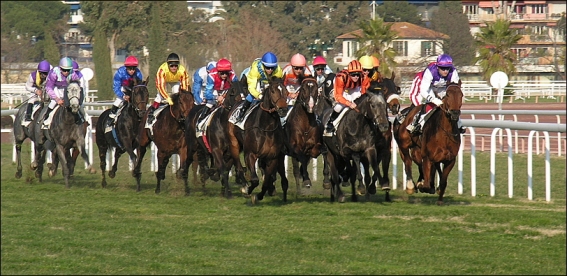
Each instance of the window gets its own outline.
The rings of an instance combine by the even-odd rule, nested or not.
[[[537,5],[532,5],[532,13],[535,14],[543,14],[547,13],[546,10],[547,6],[543,4],[539,4]]]
[[[479,7],[476,5],[465,5],[464,8],[464,13],[467,14],[478,14],[479,10]]]
[[[395,51],[396,51],[398,56],[408,56],[407,47],[408,49],[408,42],[406,41],[394,41],[393,43]]]
[[[432,56],[435,54],[435,43],[431,41],[425,41],[421,42],[421,57],[425,57]]]
[[[536,25],[534,26],[532,26],[532,34],[542,35],[547,34],[548,31],[546,26]]]

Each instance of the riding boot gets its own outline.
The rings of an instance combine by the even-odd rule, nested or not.
[[[246,100],[245,100],[241,108],[237,118],[236,117],[236,121],[237,123],[242,121],[247,110],[250,106],[251,104],[252,103]]]
[[[334,130],[334,126],[333,122],[336,120],[340,113],[333,110],[333,112],[330,117],[327,123],[326,127],[326,131],[329,132],[333,132]]]
[[[35,104],[31,103],[28,103],[27,106],[25,117],[25,121],[32,121],[31,114],[32,116],[33,105]]]
[[[156,109],[153,105],[148,108],[148,115],[147,119],[148,118],[147,122],[148,124],[152,124],[155,119],[154,112]]]
[[[108,121],[108,126],[111,126],[115,123],[115,119],[118,108],[117,106],[113,105],[108,116],[109,120]]]
[[[421,131],[421,125],[419,122],[425,107],[423,104],[419,111],[414,117],[412,123],[405,128],[411,133],[420,133]]]
[[[202,120],[210,113],[211,109],[211,108],[206,105],[204,105],[204,106],[200,113],[199,112],[199,117],[197,118],[196,127],[197,131],[199,131],[198,127]]]
[[[43,119],[43,121],[47,120],[49,116],[53,109],[48,107]]]

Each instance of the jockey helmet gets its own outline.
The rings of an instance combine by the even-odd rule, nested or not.
[[[206,68],[207,72],[209,72],[217,66],[217,62],[215,61],[211,61],[207,64]]]
[[[43,72],[46,73],[50,71],[51,67],[50,63],[46,60],[42,60],[38,65],[37,69],[39,72]]]
[[[359,60],[360,63],[363,69],[373,69],[373,62],[371,57],[367,55],[363,55]]]
[[[178,65],[180,60],[178,55],[176,53],[172,53],[168,55],[167,59],[167,63],[169,64]]]
[[[373,61],[373,67],[378,67],[380,66],[380,62],[378,58],[374,56],[371,56],[371,57]]]
[[[447,54],[443,54],[437,57],[437,66],[440,67],[453,67],[453,61],[451,57]]]
[[[262,64],[266,67],[275,67],[278,65],[277,62],[277,58],[275,54],[271,52],[267,52],[262,56],[261,60]]]
[[[138,59],[134,56],[129,56],[125,59],[124,66],[130,67],[133,66],[137,67],[139,64]]]
[[[302,67],[306,66],[306,60],[304,56],[302,54],[298,53],[294,55],[293,55],[290,62],[292,66]]]
[[[218,71],[231,71],[232,69],[232,65],[230,61],[226,59],[222,58],[217,62],[217,66],[216,66]]]
[[[317,56],[313,61],[313,66],[320,65],[327,65],[327,63],[324,57],[320,56]]]
[[[72,67],[74,71],[80,70],[79,69],[79,65],[76,61],[72,61]]]
[[[59,62],[59,67],[62,69],[64,69],[68,70],[73,68],[72,61],[69,57],[63,57]]]
[[[357,60],[353,60],[348,64],[348,68],[347,69],[349,73],[356,72],[362,72],[362,67],[359,61]]]

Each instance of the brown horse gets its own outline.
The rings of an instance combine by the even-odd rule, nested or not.
[[[283,193],[283,200],[287,202],[287,196],[288,182],[285,176],[285,172],[282,172],[284,155],[282,151],[284,146],[284,133],[281,123],[280,118],[286,115],[288,107],[286,101],[288,92],[284,85],[282,79],[273,77],[264,91],[262,99],[258,105],[258,107],[251,110],[250,114],[244,123],[243,129],[231,123],[228,124],[228,131],[230,139],[230,149],[231,155],[237,167],[236,169],[238,174],[240,159],[239,154],[242,148],[244,152],[244,157],[247,168],[250,170],[250,178],[251,186],[243,187],[242,192],[248,195],[259,185],[259,180],[255,166],[257,160],[264,173],[264,178],[261,192],[251,198],[253,203],[262,199],[267,191],[269,195],[273,195],[275,190],[274,182],[276,178],[275,172],[278,171],[282,178],[281,182]]]
[[[407,115],[402,123],[395,119],[393,129],[395,138],[399,148],[400,155],[404,163],[407,180],[406,185],[406,192],[412,195],[415,191],[411,168],[412,164],[412,160],[417,164],[420,171],[420,178],[418,179],[417,188],[420,192],[428,192],[433,195],[436,191],[434,182],[435,170],[440,176],[439,187],[437,191],[439,195],[437,203],[439,205],[443,204],[443,197],[447,184],[447,179],[450,172],[455,164],[461,141],[460,131],[457,125],[461,111],[463,94],[461,88],[461,82],[457,83],[451,83],[447,85],[446,93],[442,100],[443,104],[436,109],[432,103],[427,104],[433,106],[434,110],[430,111],[429,118],[425,123],[421,135],[415,135],[411,134],[406,130],[406,126],[412,122],[413,118],[422,106],[412,109]]]
[[[157,154],[158,160],[158,170],[156,173],[157,183],[155,193],[160,193],[161,187],[161,180],[165,180],[165,171],[171,155],[178,153],[181,161],[181,168],[185,167],[187,151],[185,137],[185,119],[194,105],[194,98],[190,90],[180,90],[179,93],[172,94],[170,96],[174,104],[171,106],[166,106],[156,117],[153,127],[153,132],[145,126],[148,114],[147,111],[140,123],[138,139],[139,144],[137,149],[139,155],[134,169],[133,174],[137,182],[137,191],[141,190],[140,184],[141,178],[141,165],[148,146],[153,141],[158,150]],[[187,170],[182,169],[177,172],[184,180],[186,196],[189,193],[187,179]]]
[[[322,125],[318,120],[315,109],[319,100],[319,93],[316,79],[312,77],[307,77],[302,80],[296,101],[287,118],[284,127],[286,134],[286,154],[292,157],[293,171],[296,182],[297,193],[300,194],[300,183],[309,188],[311,184],[307,167],[312,157],[316,158],[321,154],[323,145],[322,140]]]

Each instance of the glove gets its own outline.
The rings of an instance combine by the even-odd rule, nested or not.
[[[439,105],[443,104],[442,100],[437,98],[434,98],[430,101],[433,103],[437,106],[441,106]]]
[[[174,104],[171,98],[172,97],[168,97],[166,100],[170,106],[173,106]]]

